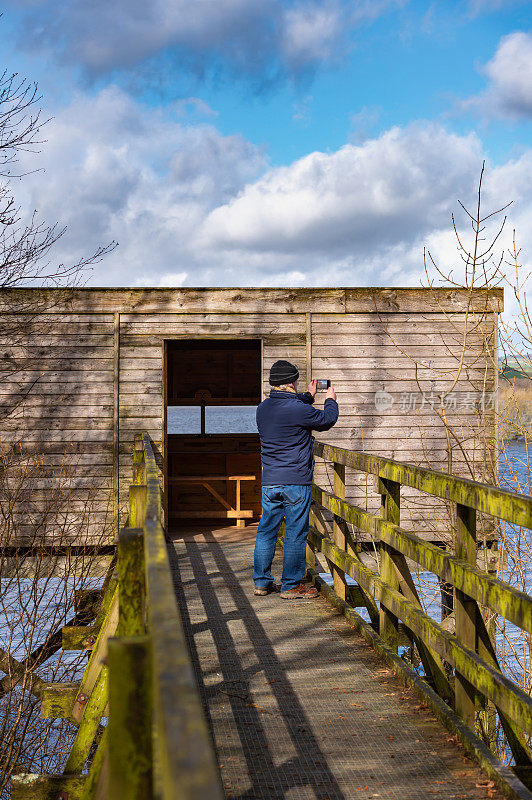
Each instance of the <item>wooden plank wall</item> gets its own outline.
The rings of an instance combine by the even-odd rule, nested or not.
[[[316,438],[341,446],[480,480],[489,480],[487,439],[494,426],[494,410],[489,408],[496,385],[496,319],[494,314],[419,312],[352,313],[343,315],[311,314],[312,352],[312,375],[331,379],[336,389],[340,410],[339,422],[330,431],[316,434]],[[402,520],[422,537],[438,539],[451,532],[447,506],[406,487],[402,491]],[[346,496],[363,507],[378,512],[380,498],[375,494],[373,478],[352,470],[346,470]],[[332,468],[318,459],[314,479],[331,492],[333,477]],[[438,395],[449,392],[443,411]],[[377,392],[385,405],[376,408]],[[467,331],[467,349],[464,349],[464,331]],[[486,402],[484,408],[480,407],[483,394]]]
[[[76,289],[69,292],[37,289],[0,291],[0,313],[4,328],[0,337],[2,444],[22,440],[24,450],[36,453],[42,461],[44,478],[56,487],[69,471],[69,516],[83,524],[90,499],[90,521],[82,535],[96,541],[111,519],[115,501],[124,509],[131,472],[131,446],[136,430],[145,430],[151,435],[162,462],[163,434],[163,339],[185,337],[261,338],[263,342],[263,393],[269,393],[268,375],[272,362],[283,357],[299,365],[303,385],[308,374],[331,379],[337,389],[341,416],[335,428],[316,437],[347,447],[447,470],[451,451],[453,473],[471,476],[467,462],[472,462],[478,479],[487,460],[486,432],[493,431],[493,411],[480,416],[470,399],[495,388],[495,338],[497,311],[502,310],[502,290],[494,290],[487,301],[484,292],[473,296],[473,315],[470,296],[456,291],[350,289],[252,290],[239,289],[183,290]],[[440,417],[427,404],[420,410],[422,392],[435,394],[452,389],[460,402],[469,399],[467,407],[445,410],[452,431],[448,434]],[[378,506],[372,479],[347,472],[347,497],[371,509]],[[412,492],[404,490],[405,522],[409,519],[429,538],[435,538],[426,524],[426,504],[417,506]],[[315,478],[327,488],[333,473],[318,461]],[[393,402],[389,408],[375,408],[375,391],[388,392]],[[20,313],[39,293],[39,312]],[[402,408],[411,392],[417,399],[417,409]],[[70,526],[71,538],[80,537],[81,527]],[[468,348],[463,350],[463,326],[468,329]],[[113,469],[113,453],[119,453],[118,469]],[[435,509],[437,529],[442,510]],[[6,418],[15,401],[18,407]]]
[[[13,521],[18,543],[43,543],[80,544],[82,539],[97,542],[107,538],[112,525],[113,449],[113,358],[114,346],[112,313],[16,313],[0,317],[0,436],[3,452],[0,500],[2,507],[1,536],[3,544],[10,545],[14,536]]]

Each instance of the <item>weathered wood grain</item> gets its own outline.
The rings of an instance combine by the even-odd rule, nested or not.
[[[112,382],[90,384],[90,382],[82,383],[37,380],[35,383],[33,380],[24,382],[12,382],[4,381],[0,382],[0,402],[6,402],[5,398],[10,397],[14,400],[25,398],[30,392],[32,396],[39,395],[56,395],[61,398],[68,393],[79,396],[85,394],[86,396],[93,395],[98,395],[105,399],[106,402],[112,401]]]
[[[321,310],[343,312],[345,308],[345,292],[341,289],[261,289],[237,288],[225,289],[209,288],[165,289],[144,288],[134,289],[116,289],[93,288],[69,290],[67,299],[69,312],[92,311],[96,308],[102,311],[118,311],[122,313],[143,312],[167,313],[183,311],[197,313],[217,312],[226,313],[233,311],[254,313],[271,312],[303,313],[310,307],[317,305]],[[4,290],[0,302],[0,311],[14,311],[18,302],[22,308],[32,297],[32,289]],[[48,303],[51,308],[65,301],[58,294],[65,290],[39,289],[41,304]]]
[[[29,417],[25,416],[17,419],[10,418],[2,421],[1,426],[2,432],[28,432],[38,430],[44,431],[61,430],[88,430],[111,431],[113,426],[112,418],[88,418],[77,415],[73,417]]]
[[[139,321],[121,323],[120,334],[124,337],[134,336],[141,340],[142,336],[168,338],[200,338],[204,336],[208,338],[227,338],[232,336],[242,338],[254,338],[261,337],[275,339],[281,336],[305,337],[305,327],[304,323],[292,321],[291,315],[285,315],[283,319],[271,320],[268,314],[260,320],[249,320],[244,315],[231,322],[218,320],[214,317],[208,322],[197,321],[194,317],[180,320],[169,320],[162,323],[154,322],[150,315]]]
[[[0,312],[13,312],[38,299],[41,313],[66,305],[70,313],[119,311],[123,313],[131,313],[135,311],[166,313],[185,311],[200,313],[237,311],[302,313],[318,308],[323,312],[373,312],[376,308],[385,311],[419,311],[426,313],[429,309],[438,312],[463,310],[467,308],[502,310],[503,289],[479,290],[472,291],[456,289],[374,288],[323,289],[241,288],[222,289],[210,288],[163,289],[145,288],[130,289],[102,288],[78,289],[4,289],[0,301]]]
[[[6,371],[0,368],[0,380],[7,383],[21,385],[25,385],[30,382],[37,381],[41,384],[45,383],[64,384],[73,383],[77,384],[100,383],[112,383],[113,377],[112,369],[103,371],[93,370],[86,370],[75,369],[59,371],[43,369],[39,370],[29,370],[25,369],[18,371],[13,375],[9,370],[6,375]],[[79,360],[76,365],[80,367]]]
[[[351,348],[355,345],[371,345],[377,347],[391,346],[401,348],[408,346],[427,345],[435,345],[456,350],[473,348],[477,349],[485,347],[492,336],[491,332],[485,335],[477,333],[469,333],[464,337],[455,332],[436,330],[418,332],[410,330],[406,330],[391,334],[383,332],[351,331],[347,325],[341,331],[327,332],[318,332],[313,329],[313,346],[321,350],[327,347]]]
[[[364,288],[347,288],[345,292],[345,312],[364,311],[415,311],[419,310],[425,313],[429,310],[438,312],[447,311],[460,311],[468,308],[482,312],[489,310],[502,312],[503,308],[503,289],[492,289],[488,292],[480,291],[474,291],[469,294],[467,290],[442,288],[429,290],[421,289],[396,288],[392,289]]]
[[[112,332],[103,334],[77,334],[70,329],[68,333],[48,334],[30,334],[23,337],[25,347],[34,347],[38,348],[59,346],[66,347],[84,346],[85,347],[112,347],[113,340],[113,336]],[[9,338],[4,335],[0,334],[0,350],[11,347],[13,339],[11,335]]]

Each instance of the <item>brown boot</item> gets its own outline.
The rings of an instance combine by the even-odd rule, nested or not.
[[[274,584],[271,584],[267,587],[260,587],[254,586],[254,596],[265,596],[271,593],[280,591],[278,585]]]
[[[288,590],[281,591],[280,597],[284,599],[308,599],[316,597],[318,594],[316,587],[308,586],[302,583],[298,587]]]

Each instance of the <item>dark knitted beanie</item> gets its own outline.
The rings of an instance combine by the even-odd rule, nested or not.
[[[296,366],[285,360],[277,360],[272,366],[270,370],[269,382],[271,386],[276,386],[293,383],[299,379],[299,372]]]

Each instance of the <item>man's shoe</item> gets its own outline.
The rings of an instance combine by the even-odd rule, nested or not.
[[[273,592],[277,591],[275,584],[271,584],[267,587],[259,587],[255,586],[254,591],[254,595],[259,596],[265,596]]]
[[[289,590],[285,590],[280,592],[280,597],[284,599],[308,599],[316,597],[318,595],[318,591],[315,587],[306,585],[301,583],[299,586]]]

